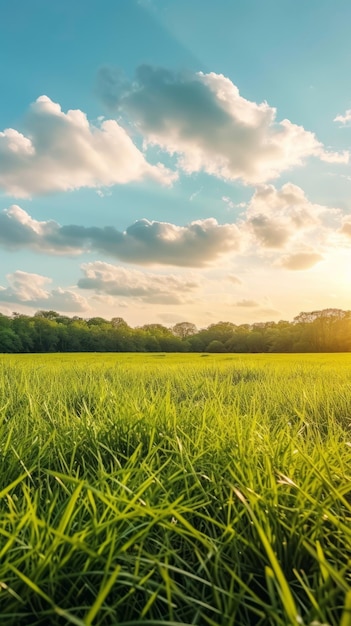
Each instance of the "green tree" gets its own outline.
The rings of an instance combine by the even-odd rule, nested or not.
[[[34,316],[34,324],[33,328],[34,332],[34,347],[37,352],[55,352],[59,343],[58,324],[54,321],[42,316]]]
[[[22,344],[17,334],[9,327],[5,328],[6,327],[0,327],[0,353],[17,353],[22,351]]]
[[[185,339],[197,333],[197,328],[195,324],[188,322],[181,322],[176,324],[175,324],[172,329],[173,334],[178,337],[182,339]]]
[[[13,313],[11,320],[11,327],[20,340],[22,345],[21,351],[26,352],[31,352],[35,351],[35,339],[34,322],[34,318],[24,315],[16,313]]]
[[[206,349],[206,352],[215,353],[222,353],[226,352],[226,349],[224,345],[221,341],[217,340],[214,340],[210,342]]]

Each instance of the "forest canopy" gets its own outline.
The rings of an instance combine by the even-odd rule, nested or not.
[[[198,330],[195,325],[189,322],[181,322],[172,327],[167,327],[157,323],[131,328],[123,318],[117,317],[107,320],[101,317],[86,318],[65,316],[53,311],[37,311],[32,317],[14,312],[10,317],[0,313],[0,353],[91,352],[225,352],[231,353],[292,352],[351,352],[351,311],[330,308],[319,311],[302,312],[291,321],[265,322],[237,325],[231,322],[219,322]]]

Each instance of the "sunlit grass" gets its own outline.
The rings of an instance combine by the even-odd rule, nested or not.
[[[351,355],[64,355],[0,356],[0,622],[2,626],[52,625],[107,626],[117,624],[228,626],[319,626],[351,626]]]

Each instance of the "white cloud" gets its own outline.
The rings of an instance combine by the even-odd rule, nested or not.
[[[335,117],[333,121],[335,122],[339,122],[344,125],[351,121],[351,109],[347,109],[349,110],[346,110],[345,114],[343,115],[340,114]]]
[[[328,163],[341,164],[345,164],[349,163],[350,155],[351,154],[347,151],[339,152],[329,151],[325,151],[323,150],[319,155],[321,160]]]
[[[21,304],[27,306],[51,309],[66,312],[74,312],[87,310],[88,306],[86,299],[72,291],[59,288],[48,291],[46,286],[51,283],[51,279],[41,275],[18,270],[13,273],[6,276],[9,287],[0,286],[0,302]]]
[[[100,261],[81,265],[84,275],[78,282],[78,286],[82,289],[94,290],[98,294],[106,294],[117,297],[126,298],[132,298],[146,303],[159,304],[168,304],[178,305],[186,303],[191,295],[198,289],[199,285],[195,280],[190,280],[182,276],[147,273],[110,264]]]
[[[343,222],[340,231],[343,235],[345,235],[350,238],[351,238],[351,217],[350,215],[343,217]]]
[[[32,274],[18,270],[12,274],[8,274],[6,277],[10,286],[6,288],[0,286],[0,298],[9,301],[23,302],[34,301],[47,298],[47,292],[44,288],[44,286],[51,282],[49,278],[38,274]],[[14,301],[9,299],[14,298]]]
[[[266,262],[274,266],[281,265],[288,268],[308,269],[313,261],[317,261],[328,255],[330,250],[347,245],[346,238],[350,237],[350,217],[344,215],[340,209],[331,208],[310,202],[300,187],[289,183],[277,189],[272,185],[263,185],[257,189],[248,203],[246,212],[240,215],[238,222],[220,225],[214,218],[194,221],[184,226],[144,219],[138,220],[122,232],[112,226],[102,227],[88,227],[76,225],[61,225],[55,221],[38,221],[16,204],[0,212],[0,246],[10,249],[27,249],[45,254],[66,255],[76,255],[95,252],[130,264],[187,267],[228,268],[228,257],[235,258],[238,272],[244,265],[253,267]],[[235,284],[240,284],[240,279],[228,271],[225,278]],[[307,258],[300,255],[307,253]]]
[[[71,236],[62,237],[61,232],[62,227],[56,222],[52,220],[46,221],[39,221],[32,218],[27,212],[17,205],[12,205],[0,212],[0,244],[7,248],[12,249],[27,248],[38,252],[60,254],[80,254],[83,250],[82,243],[73,238],[71,231]],[[69,227],[73,229],[76,227]]]
[[[227,196],[222,196],[222,201],[227,205],[228,209],[242,209],[246,208],[247,204],[246,202],[235,203]]]
[[[96,125],[89,123],[86,115],[80,110],[70,110],[65,114],[59,105],[46,96],[41,96],[32,104],[24,122],[25,134],[10,128],[0,132],[0,187],[8,194],[19,198],[59,191],[65,191],[85,187],[95,188],[127,183],[145,178],[152,178],[163,184],[170,184],[177,176],[161,164],[151,165],[146,161],[144,156],[133,143],[126,131],[114,120],[102,120]]]
[[[321,241],[325,238],[325,233],[337,227],[341,217],[341,213],[338,209],[334,209],[311,203],[307,198],[301,188],[288,182],[279,190],[272,185],[262,186],[256,190],[248,206],[246,217],[243,224],[253,235],[263,248],[274,249],[284,249],[291,244],[307,242],[311,239]]]
[[[236,207],[235,203],[229,198],[231,197],[226,196],[222,196],[222,201],[226,203],[228,207],[228,208],[233,209]]]
[[[36,221],[16,204],[0,212],[0,244],[8,248],[28,248],[36,251],[57,254],[79,254],[85,251],[94,250],[127,262],[142,264],[158,264],[201,267],[218,258],[221,254],[239,250],[240,244],[240,232],[235,224],[219,225],[214,218],[194,221],[185,226],[178,226],[167,222],[149,221],[145,219],[137,221],[122,232],[111,226],[103,228],[72,225],[62,226],[54,221]]]
[[[99,76],[99,90],[107,106],[128,116],[145,138],[146,144],[159,146],[168,153],[178,155],[178,166],[187,173],[204,171],[211,175],[230,180],[240,179],[247,184],[260,184],[278,177],[284,171],[303,164],[306,158],[312,156],[331,162],[348,162],[349,152],[335,153],[326,151],[313,132],[308,131],[286,119],[276,121],[276,110],[265,102],[258,104],[242,97],[237,87],[229,78],[216,73],[188,75],[179,75],[161,68],[142,66],[137,71],[136,81],[129,83],[115,71],[103,67]]]
[[[194,192],[190,195],[189,200],[191,202],[202,192],[202,188]]]
[[[305,251],[288,255],[283,257],[280,261],[279,265],[285,269],[294,270],[306,270],[311,268],[321,261],[323,260],[323,256],[317,252],[313,251]]]

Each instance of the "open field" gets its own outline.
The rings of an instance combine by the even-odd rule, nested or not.
[[[205,355],[107,354],[0,355],[0,622],[2,626],[57,625],[98,626],[126,625],[270,626],[351,626],[351,355]]]

